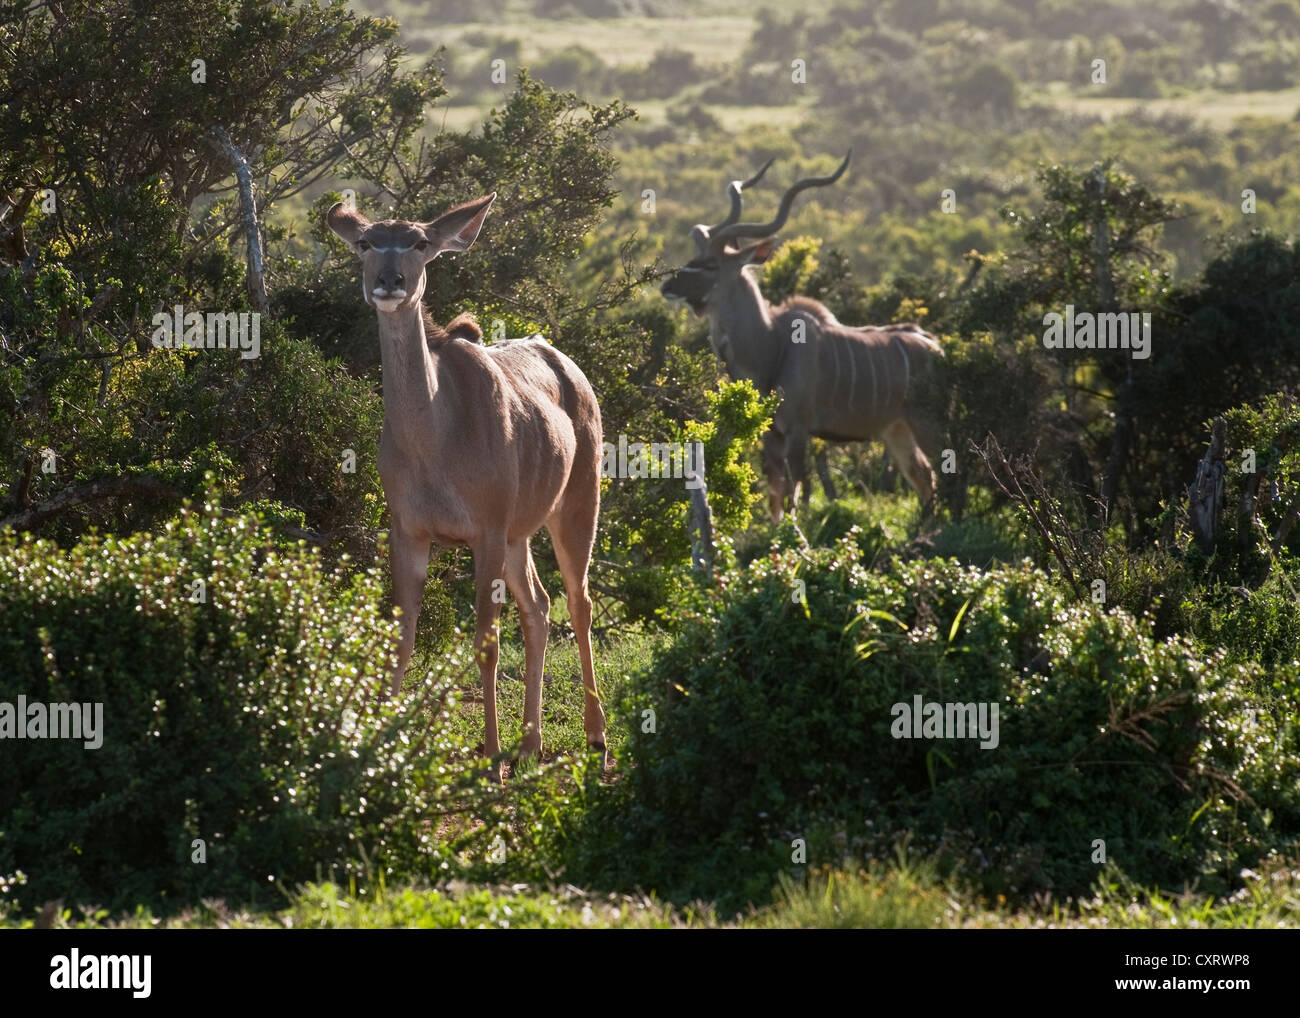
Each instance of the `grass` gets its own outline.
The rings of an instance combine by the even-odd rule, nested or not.
[[[578,44],[599,54],[605,63],[616,66],[643,65],[660,49],[677,49],[691,52],[699,62],[706,64],[730,63],[739,57],[753,32],[756,19],[752,16],[728,15],[707,15],[673,19],[634,17],[608,18],[544,18],[516,15],[499,24],[476,24],[418,27],[404,20],[404,34],[412,38],[428,35],[436,45],[443,44],[454,49],[465,35],[487,33],[505,39],[518,39],[521,43],[521,55],[525,63],[547,53]]]
[[[1240,119],[1251,116],[1290,121],[1300,110],[1300,87],[1279,91],[1225,92],[1207,89],[1167,98],[1147,99],[1071,94],[1041,94],[1033,97],[1038,101],[1079,114],[1098,116],[1105,120],[1127,116],[1140,109],[1156,115],[1173,114],[1203,121],[1220,130],[1228,129]]]
[[[779,106],[759,105],[727,105],[708,103],[703,105],[709,113],[734,133],[770,128],[786,131],[791,131],[803,124],[816,108],[811,103],[791,103]],[[668,100],[639,99],[629,101],[641,121],[653,125],[666,124],[668,108],[692,105],[692,98],[684,96]]]
[[[744,131],[770,127],[790,131],[801,125],[809,114],[811,107],[805,104],[791,104],[780,106],[743,105],[729,106],[708,104],[707,110],[732,131]],[[479,132],[490,114],[491,104],[467,104],[463,105],[439,105],[430,108],[425,125],[427,130],[434,135],[442,131]],[[634,100],[629,103],[637,112],[640,122],[654,126],[668,123],[667,110],[684,104],[679,100]]]
[[[552,635],[548,643],[543,678],[543,761],[584,753],[586,743],[583,723],[584,701],[579,654],[573,635],[556,636],[557,625],[567,619],[563,597],[556,597],[552,607]],[[665,638],[636,629],[621,629],[595,641],[594,651],[598,684],[607,715],[607,748],[616,757],[625,740],[631,719],[622,717],[612,707],[633,674],[649,665],[653,652]],[[504,750],[518,743],[522,730],[524,698],[524,647],[515,612],[509,608],[501,618],[497,692],[499,727]],[[452,731],[465,737],[469,745],[481,746],[484,722],[482,690],[476,668],[463,671],[456,684],[460,694],[451,721]],[[407,686],[420,681],[421,668],[428,669],[433,662],[418,658],[408,674]],[[472,630],[456,638],[465,660],[471,660]]]
[[[672,17],[538,17],[530,0],[512,0],[504,17],[494,21],[440,24],[427,7],[413,0],[382,4],[373,0],[353,0],[353,7],[372,16],[390,16],[398,19],[404,44],[426,39],[434,46],[445,45],[452,50],[465,46],[463,38],[484,35],[520,41],[525,62],[546,53],[576,44],[597,52],[608,65],[644,65],[658,49],[668,48],[689,51],[704,63],[730,63],[739,56],[750,39],[757,20],[753,6],[736,0],[690,0]]]
[[[938,517],[922,521],[919,502],[905,482],[895,479],[891,488],[880,488],[875,481],[881,477],[881,460],[873,445],[859,447],[853,455],[842,448],[831,449],[829,462],[839,498],[833,502],[827,499],[818,479],[813,480],[813,494],[808,508],[800,508],[795,518],[803,534],[814,546],[829,546],[855,524],[877,538],[873,563],[892,554],[919,551],[931,557],[955,558],[962,563],[987,568],[996,563],[1013,563],[1033,554],[1035,549],[1011,506],[995,505],[985,490],[973,487],[968,490],[969,503],[963,519],[954,519],[941,507]],[[765,553],[778,530],[767,522],[765,502],[762,519],[737,539],[737,550],[743,562]]]
[[[63,908],[41,923],[56,928],[217,928],[302,929],[347,928],[382,929],[593,928],[879,928],[883,929],[980,928],[1300,929],[1300,868],[1279,862],[1246,877],[1246,885],[1230,898],[1218,900],[1190,892],[1175,895],[1131,885],[1117,871],[1104,870],[1093,898],[1078,902],[1041,902],[1030,908],[1008,909],[1003,901],[989,903],[966,894],[958,885],[938,879],[929,865],[900,856],[894,863],[858,870],[826,868],[813,871],[800,880],[786,877],[774,891],[774,903],[724,923],[707,903],[675,909],[638,894],[597,894],[567,885],[545,889],[450,882],[438,888],[414,884],[362,894],[332,883],[309,884],[291,895],[285,908],[258,912],[234,909],[213,901],[165,920],[144,911],[115,919],[100,910]],[[0,917],[0,928],[33,928],[36,920]]]

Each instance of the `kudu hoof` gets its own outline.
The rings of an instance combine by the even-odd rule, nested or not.
[[[605,743],[589,743],[587,749],[589,754],[599,752],[601,759],[601,770],[609,769],[610,759]]]

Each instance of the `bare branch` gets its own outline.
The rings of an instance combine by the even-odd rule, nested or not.
[[[234,144],[225,128],[218,125],[211,129],[210,134],[232,162],[238,182],[247,256],[247,284],[251,302],[257,311],[264,313],[269,309],[264,277],[264,258],[253,190],[252,174],[247,158]]]
[[[158,478],[147,475],[129,475],[113,478],[106,478],[70,487],[50,498],[0,520],[0,528],[12,527],[18,530],[32,530],[48,520],[73,508],[108,498],[149,496],[175,498],[178,493],[172,486]]]

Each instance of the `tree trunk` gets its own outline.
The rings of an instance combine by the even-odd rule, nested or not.
[[[1120,480],[1129,458],[1133,431],[1133,414],[1132,395],[1133,385],[1132,362],[1130,358],[1126,368],[1125,377],[1117,392],[1114,436],[1106,465],[1101,494],[1101,526],[1110,523],[1113,504],[1119,490]],[[1105,168],[1099,165],[1094,168],[1093,188],[1094,275],[1098,304],[1097,313],[1113,313],[1117,310],[1115,289],[1110,261],[1109,225],[1105,212]]]
[[[691,504],[689,523],[692,552],[692,567],[695,573],[703,578],[706,583],[711,583],[713,576],[714,553],[713,520],[708,502],[703,445],[695,442],[694,472],[688,472],[687,478]]]
[[[233,143],[224,127],[218,126],[211,128],[211,135],[232,162],[238,185],[242,218],[242,231],[245,235],[247,272],[246,281],[250,301],[255,311],[266,314],[269,305],[264,276],[265,271],[259,224],[253,190],[251,170],[246,157]]]
[[[1213,550],[1220,530],[1224,487],[1224,454],[1226,427],[1223,417],[1218,417],[1213,420],[1211,442],[1198,465],[1195,481],[1189,489],[1189,516],[1192,529],[1196,539],[1203,549],[1208,552]]]

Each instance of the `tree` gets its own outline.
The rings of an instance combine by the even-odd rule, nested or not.
[[[1162,301],[1168,277],[1163,268],[1166,257],[1155,245],[1155,231],[1178,214],[1174,204],[1158,197],[1136,179],[1115,169],[1111,159],[1085,171],[1059,166],[1041,168],[1038,178],[1045,202],[1035,214],[1021,214],[1007,208],[1003,215],[1019,228],[1020,248],[976,288],[963,314],[963,329],[989,328],[1006,340],[1027,333],[1044,336],[1045,314],[1067,314],[1067,305],[1092,315],[1153,312]],[[1099,520],[1108,520],[1129,460],[1138,410],[1136,362],[1131,349],[1068,349],[1042,353],[1055,361],[1067,414],[1076,419],[1078,451],[1097,463],[1100,485],[1086,485],[1100,506]],[[1085,430],[1090,425],[1105,433],[1090,437]],[[1113,427],[1102,424],[1113,416]]]

